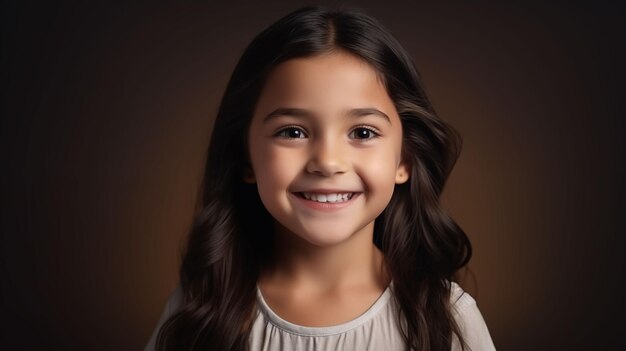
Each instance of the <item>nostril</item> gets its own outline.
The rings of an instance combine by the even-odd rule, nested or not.
[[[345,173],[349,171],[349,163],[344,160],[339,160],[336,156],[332,158],[324,157],[326,158],[314,158],[309,161],[306,166],[306,170],[308,173],[328,177],[337,174],[341,174]]]

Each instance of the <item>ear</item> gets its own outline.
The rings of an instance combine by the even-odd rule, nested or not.
[[[252,184],[256,183],[256,178],[251,166],[249,165],[247,165],[244,167],[244,171],[242,177],[245,183]]]
[[[398,167],[396,172],[395,183],[398,184],[402,184],[406,182],[409,178],[410,174],[408,170],[409,170],[409,168],[405,162],[402,162]]]

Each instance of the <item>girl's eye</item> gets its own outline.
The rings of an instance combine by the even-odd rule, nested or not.
[[[288,127],[279,131],[276,135],[277,136],[290,139],[295,139],[304,138],[306,137],[306,133],[300,128],[296,127]]]
[[[363,140],[367,140],[372,139],[380,135],[377,132],[370,128],[364,127],[356,127],[350,134],[351,137],[355,139]]]

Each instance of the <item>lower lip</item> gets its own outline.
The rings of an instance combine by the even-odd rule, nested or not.
[[[362,193],[354,193],[350,200],[342,202],[337,202],[333,203],[331,202],[327,202],[323,203],[323,202],[312,201],[298,195],[291,193],[291,197],[292,196],[300,203],[309,208],[322,211],[332,211],[341,209],[351,205],[360,195]]]

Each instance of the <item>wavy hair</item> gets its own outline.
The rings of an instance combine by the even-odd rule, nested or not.
[[[451,282],[456,272],[470,261],[472,249],[466,234],[442,208],[439,199],[445,183],[460,153],[461,139],[454,129],[438,118],[424,91],[419,75],[410,57],[392,34],[378,22],[357,9],[336,9],[308,6],[286,15],[256,36],[243,53],[228,83],[219,108],[209,147],[200,199],[180,268],[180,284],[184,295],[181,307],[163,325],[158,334],[157,350],[247,350],[255,304],[256,285],[260,270],[272,255],[272,219],[260,200],[256,186],[242,181],[248,163],[247,134],[253,112],[268,74],[279,64],[294,58],[311,57],[341,49],[362,59],[377,71],[400,116],[403,132],[402,157],[410,167],[410,181],[396,186],[390,203],[374,223],[374,242],[381,251],[394,283],[393,295],[399,307],[398,320],[408,350],[450,350],[454,333],[464,347],[463,338],[451,312],[450,299]]]

